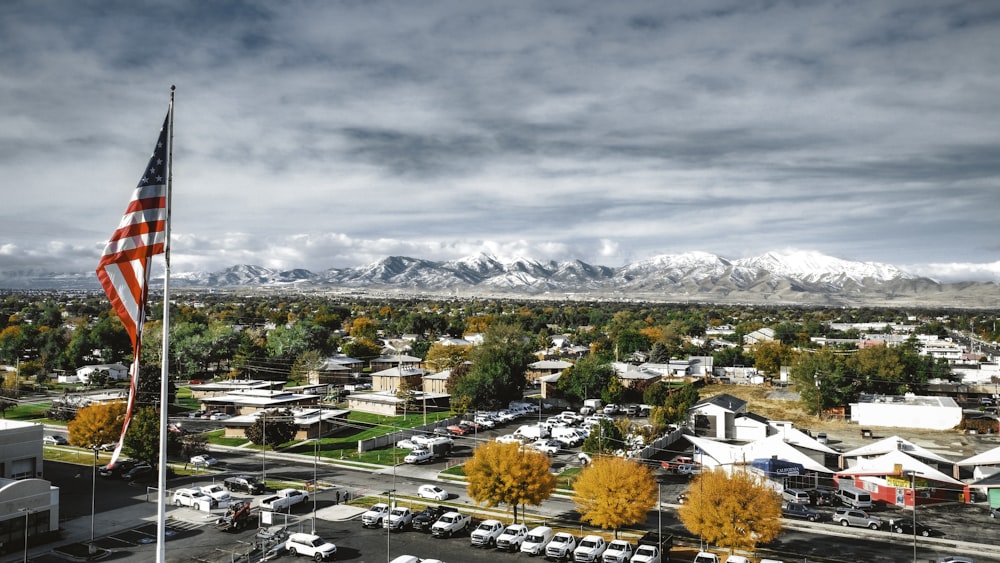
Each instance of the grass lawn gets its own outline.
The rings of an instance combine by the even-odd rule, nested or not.
[[[45,417],[46,413],[51,407],[51,402],[45,402],[33,404],[19,405],[15,407],[8,408],[4,411],[3,418],[11,420],[30,421],[37,421],[42,422]],[[61,424],[65,424],[65,422],[51,421],[45,420],[46,423]]]

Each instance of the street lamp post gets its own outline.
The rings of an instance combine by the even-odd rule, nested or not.
[[[30,508],[22,508],[21,511],[24,511],[25,515],[25,521],[24,528],[25,526],[24,541],[24,553],[23,562],[28,563],[28,550],[29,528],[29,522]]]
[[[92,448],[94,452],[94,460],[92,474],[92,510],[90,543],[88,549],[89,553],[92,555],[96,553],[95,536],[96,495],[96,471],[99,453],[99,447],[93,444]]]
[[[266,445],[267,441],[266,430],[266,411],[262,411],[261,420],[262,418],[262,474],[261,479],[262,483],[266,483]]]
[[[916,519],[917,507],[917,490],[915,484],[915,479],[917,475],[922,475],[920,472],[910,470],[912,471],[907,471],[911,479],[911,488],[913,500],[913,513],[912,517],[913,531],[913,562],[917,563],[917,523]]]
[[[316,535],[316,521],[317,499],[316,497],[318,492],[317,469],[319,445],[319,439],[318,437],[314,443],[314,463],[313,486],[313,504],[312,527],[312,533]]]

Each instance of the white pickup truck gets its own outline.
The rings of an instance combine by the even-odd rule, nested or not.
[[[275,495],[262,499],[260,503],[260,507],[265,510],[274,511],[280,511],[289,510],[294,505],[308,501],[309,497],[307,492],[298,489],[286,488],[277,491]]]
[[[402,530],[410,527],[413,519],[413,512],[407,507],[397,507],[391,510],[387,518],[384,519],[383,527],[390,530]]]
[[[512,524],[507,526],[496,540],[496,547],[501,550],[511,552],[519,551],[524,540],[528,532],[528,527],[523,524]]]
[[[629,563],[633,554],[633,548],[632,544],[625,540],[617,539],[609,543],[603,555],[603,563]]]
[[[557,532],[547,544],[545,552],[545,559],[563,560],[572,557],[573,551],[576,547],[576,538],[572,535],[566,532]]]
[[[471,518],[467,515],[456,512],[447,512],[438,519],[431,528],[431,534],[435,537],[451,537],[457,533],[469,531],[471,524]]]
[[[596,535],[588,535],[583,538],[577,547],[573,552],[573,560],[577,563],[601,561],[602,555],[608,546],[603,537]]]
[[[390,511],[389,505],[385,503],[376,503],[367,511],[362,514],[361,519],[363,527],[382,527],[385,518],[387,518]]]

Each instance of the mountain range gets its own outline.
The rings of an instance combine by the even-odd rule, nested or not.
[[[173,273],[170,287],[188,290],[234,290],[244,288],[265,288],[313,291],[338,289],[364,293],[392,293],[429,296],[480,297],[494,296],[548,298],[605,299],[677,302],[817,305],[832,306],[914,306],[960,308],[993,308],[1000,300],[1000,286],[992,282],[940,283],[930,278],[913,275],[889,264],[848,261],[809,251],[771,252],[755,257],[731,260],[706,252],[663,255],[613,268],[578,261],[546,262],[524,258],[502,259],[485,253],[450,261],[432,261],[395,255],[364,266],[326,270],[318,273],[303,269],[278,270],[252,265],[237,265],[218,272]],[[0,287],[11,289],[80,290],[98,289],[94,273],[64,274],[24,271],[0,274]]]

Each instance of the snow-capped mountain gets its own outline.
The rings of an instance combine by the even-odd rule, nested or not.
[[[943,284],[904,271],[892,265],[867,262],[852,262],[808,251],[770,252],[756,257],[731,260],[706,252],[662,255],[614,268],[577,261],[544,262],[522,257],[503,259],[485,253],[443,262],[394,255],[364,266],[328,270],[318,273],[301,269],[277,270],[251,265],[237,265],[215,273],[198,272],[171,275],[172,287],[193,289],[259,287],[312,289],[341,288],[364,291],[393,291],[466,296],[478,295],[556,297],[570,294],[579,297],[672,301],[811,304],[816,305],[910,305],[976,308],[994,307],[1000,295],[1000,286],[994,283]],[[19,289],[97,289],[96,277],[92,274],[51,274],[23,272],[0,276],[0,287]]]

